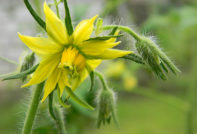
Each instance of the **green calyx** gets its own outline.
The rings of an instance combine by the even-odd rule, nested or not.
[[[115,93],[110,89],[106,89],[108,90],[101,90],[99,94],[98,95],[98,99],[97,97],[98,101],[97,103],[98,107],[98,111],[97,124],[98,129],[101,125],[101,124],[105,125],[106,123],[110,124],[112,118],[117,125],[118,125],[116,117],[115,108],[116,104],[115,97]]]
[[[166,74],[168,71],[169,70],[175,74],[177,74],[177,72],[181,72],[180,71],[168,57],[156,44],[156,43],[149,38],[145,37],[141,37],[141,40],[137,41],[135,45],[138,52],[146,63],[153,71],[157,76],[163,80],[165,80],[167,79]]]

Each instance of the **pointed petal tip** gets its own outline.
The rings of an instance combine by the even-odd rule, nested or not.
[[[98,17],[99,15],[98,14],[96,15],[95,16],[91,18],[91,22],[93,23]]]
[[[22,84],[21,88],[24,88],[29,86],[28,83],[23,85]]]

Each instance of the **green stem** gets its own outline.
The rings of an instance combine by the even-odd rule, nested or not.
[[[33,17],[42,28],[46,31],[46,25],[44,21],[40,18],[32,7],[28,0],[24,0],[24,2],[27,8]]]
[[[57,0],[54,0],[55,5],[56,9],[56,13],[58,17],[59,18],[60,18],[59,11],[58,4]]]
[[[54,108],[56,115],[56,121],[55,119],[56,123],[56,124],[60,134],[67,134],[66,127],[65,129],[64,115],[61,109],[62,108],[60,108],[56,106],[55,105],[55,110]]]
[[[0,56],[0,60],[2,60],[12,64],[18,65],[18,63],[14,61],[4,57]]]
[[[125,32],[129,34],[133,37],[138,41],[141,40],[140,36],[130,28],[126,26],[116,25],[105,25],[107,26],[103,26],[103,30],[108,30],[116,28],[116,27],[120,30]]]
[[[49,103],[48,101],[49,107],[49,113],[54,120],[56,120],[56,119],[53,109],[53,91],[49,96]]]
[[[44,82],[40,83],[42,84],[38,84],[33,95],[32,100],[29,107],[26,117],[23,129],[22,134],[31,134],[33,124],[36,114],[39,104],[42,91],[43,90]]]
[[[99,78],[103,86],[103,89],[106,90],[108,89],[108,87],[101,73],[97,72],[94,72]]]

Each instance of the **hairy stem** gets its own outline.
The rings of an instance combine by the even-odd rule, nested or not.
[[[59,131],[59,134],[67,134],[67,133],[64,120],[64,116],[62,110],[62,109],[57,106],[55,106],[54,111],[55,109],[56,118],[55,122],[56,120],[56,125]]]
[[[130,28],[126,26],[116,25],[105,25],[107,26],[103,26],[103,30],[108,30],[116,28],[116,27],[120,30],[125,32],[129,34],[137,40],[137,41],[141,40],[140,36],[134,31]]]
[[[33,124],[37,111],[39,105],[40,99],[44,84],[44,82],[40,83],[42,84],[38,84],[35,90],[30,104],[26,117],[24,124],[24,125],[23,129],[22,134],[31,134]]]
[[[103,89],[106,90],[108,89],[108,87],[101,73],[97,72],[94,72],[99,78],[103,86]]]

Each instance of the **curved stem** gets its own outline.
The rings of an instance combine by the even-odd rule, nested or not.
[[[116,27],[120,30],[125,32],[129,34],[133,37],[138,41],[141,40],[140,36],[130,28],[126,26],[116,25],[105,25],[107,26],[103,26],[103,30],[108,30],[116,28]]]
[[[44,83],[43,81],[41,84],[37,85],[37,86],[33,95],[32,100],[30,104],[29,109],[27,113],[23,129],[22,134],[31,134],[33,124],[36,114],[40,100],[41,94],[43,89]]]
[[[46,25],[44,21],[40,18],[32,7],[28,0],[24,0],[24,2],[27,8],[33,17],[42,28],[46,31]]]
[[[101,73],[97,72],[94,72],[99,78],[103,86],[103,89],[106,90],[108,89],[108,87]]]

